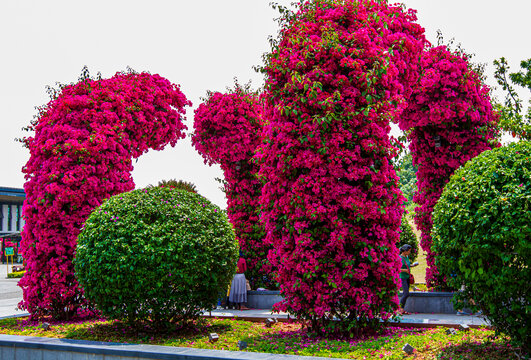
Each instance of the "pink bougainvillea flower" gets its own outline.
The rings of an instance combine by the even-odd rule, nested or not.
[[[95,81],[89,79],[64,87],[59,94],[42,109],[34,127],[35,135],[24,140],[30,152],[30,158],[23,170],[26,179],[25,190],[27,196],[23,210],[26,222],[22,235],[21,250],[26,261],[27,273],[19,283],[23,290],[23,301],[18,305],[31,313],[32,319],[51,315],[55,318],[67,318],[75,315],[78,310],[90,307],[83,298],[83,292],[76,280],[72,263],[75,252],[77,237],[84,222],[93,209],[110,196],[134,189],[132,176],[132,158],[137,158],[149,149],[162,150],[168,143],[174,147],[178,139],[185,138],[183,119],[184,107],[191,104],[177,86],[160,76],[146,73],[134,74],[119,74],[111,78]]]

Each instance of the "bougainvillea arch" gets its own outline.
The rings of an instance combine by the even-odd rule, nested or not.
[[[57,96],[42,109],[37,121],[33,126],[34,136],[25,139],[25,144],[30,151],[30,158],[23,170],[27,181],[24,188],[27,196],[23,212],[26,222],[22,235],[22,251],[26,260],[27,272],[19,284],[23,289],[24,299],[19,305],[30,312],[33,317],[52,316],[56,318],[68,318],[87,305],[82,290],[75,279],[72,261],[80,228],[92,210],[109,196],[134,189],[132,174],[132,158],[137,158],[149,149],[162,150],[168,143],[174,146],[179,138],[183,138],[186,127],[183,123],[184,107],[191,104],[177,86],[160,76],[146,73],[119,73],[113,77],[97,81],[89,79],[64,87]]]
[[[399,124],[402,129],[407,131],[414,163],[417,167],[418,191],[412,200],[419,205],[416,210],[415,221],[421,232],[421,246],[427,253],[427,264],[426,280],[429,287],[447,288],[445,279],[440,276],[435,265],[435,255],[431,249],[432,212],[446,184],[456,169],[484,151],[498,146],[496,129],[497,117],[493,111],[489,96],[489,89],[482,83],[479,75],[471,67],[466,58],[451,52],[444,46],[430,49],[423,53],[421,64],[423,74],[419,83],[408,102],[408,106],[401,116]]]
[[[402,212],[402,199],[391,158],[396,155],[396,149],[389,135],[391,121],[399,122],[402,129],[407,129],[417,164],[427,157],[432,162],[420,170],[419,194],[437,194],[439,183],[444,184],[455,168],[468,159],[489,148],[493,142],[495,117],[488,103],[488,92],[465,60],[440,48],[426,51],[429,45],[424,36],[424,29],[416,23],[415,12],[374,0],[311,0],[300,3],[298,10],[284,18],[278,42],[266,58],[265,71],[266,125],[263,132],[264,144],[259,148],[260,174],[265,180],[261,198],[262,217],[266,230],[266,241],[274,246],[268,258],[277,269],[284,300],[277,308],[296,314],[298,318],[310,320],[313,330],[322,331],[329,327],[345,330],[367,326],[378,326],[380,319],[390,318],[397,307],[398,273],[400,266],[395,245]],[[431,223],[427,218],[420,221],[424,226],[423,245],[428,248]],[[449,143],[443,148],[447,155],[440,158],[434,149],[436,138]],[[423,196],[422,210],[431,209],[438,195]],[[430,183],[429,172],[440,173],[437,184]],[[436,168],[439,160],[444,170]],[[428,142],[432,147],[420,146]]]
[[[271,288],[276,286],[271,280],[270,272],[272,268],[266,257],[271,246],[264,242],[265,232],[259,220],[259,200],[262,186],[260,181],[257,177],[258,166],[252,159],[257,147],[261,143],[262,107],[259,97],[237,83],[235,89],[225,94],[217,92],[209,93],[206,100],[196,109],[194,119],[194,133],[191,141],[208,165],[219,164],[224,172],[225,184],[224,188],[227,199],[227,214],[235,229],[236,236],[248,265],[246,276],[250,281],[252,288],[265,287]]]

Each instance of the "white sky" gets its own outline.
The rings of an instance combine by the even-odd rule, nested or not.
[[[35,113],[34,107],[48,102],[45,86],[56,82],[69,83],[77,79],[83,66],[87,65],[93,74],[100,71],[104,77],[109,77],[129,66],[136,70],[157,73],[180,85],[183,92],[193,103],[193,107],[187,109],[187,126],[192,129],[193,111],[200,103],[207,90],[221,91],[232,84],[235,76],[243,83],[251,79],[255,87],[262,85],[262,76],[252,71],[252,66],[261,64],[261,56],[269,47],[266,37],[276,33],[275,12],[269,6],[269,0],[154,0],[148,1],[118,0],[96,1],[0,0],[0,186],[22,187],[24,182],[21,168],[28,161],[29,153],[14,139],[25,135],[21,128],[27,125]],[[492,61],[502,56],[506,57],[514,70],[518,69],[520,61],[531,57],[529,15],[531,11],[531,0],[404,0],[407,6],[418,10],[419,22],[426,28],[427,38],[435,44],[437,29],[441,29],[447,40],[454,36],[468,52],[476,53],[475,61],[488,63],[489,84],[494,86]],[[160,152],[152,151],[139,158],[132,175],[138,188],[165,179],[177,178],[195,183],[200,193],[222,207],[226,207],[226,201],[215,178],[223,176],[219,168],[206,166],[187,138],[174,147]],[[289,0],[276,0],[282,4],[289,4]]]

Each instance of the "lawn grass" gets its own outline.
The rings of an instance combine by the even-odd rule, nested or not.
[[[230,319],[205,319],[203,323],[191,328],[163,333],[155,333],[148,328],[134,329],[120,322],[100,319],[63,323],[51,322],[51,328],[46,331],[39,324],[23,318],[0,319],[0,334],[6,334],[89,340],[124,343],[132,343],[238,351],[238,340],[247,341],[248,347],[243,351],[357,359],[493,359],[518,359],[507,337],[495,337],[494,331],[483,329],[472,329],[468,332],[459,332],[454,335],[447,335],[444,328],[422,329],[387,327],[381,335],[364,336],[354,339],[342,340],[311,336],[297,323],[278,323],[267,329],[266,324]],[[407,342],[416,349],[414,354],[406,357],[401,349]],[[208,335],[211,331],[219,334],[219,340],[214,343],[208,342]]]
[[[426,282],[425,280],[427,264],[426,259],[426,253],[420,246],[420,242],[421,232],[417,228],[415,224],[413,218],[414,214],[415,213],[411,212],[406,215],[408,222],[411,227],[413,232],[417,238],[419,245],[419,252],[417,258],[419,265],[410,269],[415,278],[416,284],[425,284]]]

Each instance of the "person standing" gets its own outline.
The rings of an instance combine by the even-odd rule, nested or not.
[[[409,313],[405,311],[405,307],[407,299],[409,296],[409,282],[411,271],[411,267],[417,266],[418,263],[411,264],[408,257],[411,253],[412,245],[406,244],[399,248],[402,263],[400,271],[400,276],[402,291],[403,293],[400,299],[400,309],[399,313],[403,315],[408,315]]]
[[[237,264],[237,271],[233,278],[230,290],[229,297],[229,302],[237,304],[238,310],[250,310],[244,305],[247,301],[247,291],[245,273],[247,269],[246,261],[242,254],[240,249],[240,257]]]

